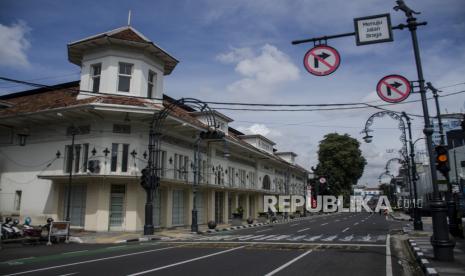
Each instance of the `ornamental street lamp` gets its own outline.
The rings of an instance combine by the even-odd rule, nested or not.
[[[206,133],[204,138],[218,137],[217,125],[213,111],[209,108],[207,104],[199,100],[192,98],[182,98],[165,105],[161,111],[154,113],[149,130],[149,143],[148,147],[149,157],[146,168],[141,171],[141,184],[146,192],[145,217],[144,226],[144,235],[151,235],[154,233],[153,216],[153,203],[154,195],[157,191],[160,185],[160,178],[162,169],[161,162],[162,155],[161,150],[162,132],[164,120],[176,109],[183,105],[189,107],[194,110],[199,110],[205,117],[207,130],[201,132],[194,145],[195,158],[194,183],[193,191],[194,195],[193,201],[194,205],[192,212],[192,228],[198,230],[197,221],[197,212],[195,204],[196,198],[196,192],[198,184],[200,171],[199,145],[202,137],[202,133]]]
[[[367,134],[362,138],[369,144],[372,140],[373,136],[369,135],[369,133],[374,131],[370,129],[373,123],[375,118],[385,117],[386,115],[399,122],[398,127],[401,131],[400,141],[402,142],[403,146],[402,150],[400,152],[405,161],[408,169],[408,174],[409,186],[413,187],[414,193],[415,202],[417,202],[417,190],[415,177],[416,173],[416,169],[414,159],[415,155],[412,143],[411,126],[410,117],[403,111],[400,116],[398,113],[390,111],[382,111],[374,114],[366,121],[364,130],[361,132]],[[417,204],[414,204],[414,226],[417,231],[422,229],[421,215],[418,209]],[[408,128],[410,147],[410,156],[411,160],[410,162],[408,156],[407,143],[407,137],[406,132]],[[405,125],[404,118],[407,122],[407,128]]]
[[[405,169],[407,169],[407,181],[409,192],[409,208],[410,214],[413,214],[412,209],[413,211],[412,202],[412,190],[410,174],[410,169],[407,162],[405,162],[409,160],[403,160],[399,158],[390,158],[386,163],[385,170],[388,171],[391,165],[391,163],[395,161],[399,163]]]
[[[426,137],[426,144],[429,157],[431,176],[433,191],[433,199],[430,203],[432,213],[433,229],[433,234],[431,239],[431,243],[434,249],[434,255],[436,259],[443,261],[452,261],[454,258],[454,254],[453,249],[456,243],[449,239],[447,220],[447,206],[440,196],[437,180],[437,173],[435,163],[433,159],[433,153],[432,140],[433,128],[431,127],[424,79],[419,47],[416,30],[421,23],[417,23],[414,14],[420,14],[414,11],[405,4],[403,0],[396,0],[397,6],[394,7],[394,10],[404,12],[407,18],[407,26],[411,34],[412,41],[415,60],[418,78],[419,89],[422,105],[424,121],[424,129],[423,131]]]

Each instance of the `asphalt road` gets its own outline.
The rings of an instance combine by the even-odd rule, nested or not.
[[[151,242],[117,245],[66,245],[47,247],[35,247],[19,255],[19,249],[5,249],[1,251],[0,275],[187,275],[343,275],[399,275],[401,269],[390,241],[389,230],[399,227],[399,223],[386,220],[384,216],[369,213],[351,214],[343,214],[313,216],[307,219],[268,226],[203,235],[199,235],[187,240],[172,239],[161,242]]]

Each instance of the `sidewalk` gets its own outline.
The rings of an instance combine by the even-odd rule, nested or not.
[[[423,231],[419,231],[413,230],[413,225],[409,224],[404,228],[404,232],[408,235],[410,246],[418,262],[424,271],[426,275],[465,275],[465,239],[454,239],[451,235],[451,238],[455,240],[456,244],[454,250],[454,261],[450,262],[439,261],[434,258],[433,248],[430,241],[433,232],[432,225],[432,221],[431,217],[422,217],[423,227]]]

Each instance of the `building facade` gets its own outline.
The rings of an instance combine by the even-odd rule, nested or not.
[[[147,166],[149,130],[154,115],[175,101],[163,93],[163,77],[171,73],[178,61],[132,27],[127,26],[86,38],[68,45],[68,60],[81,67],[81,80],[12,94],[0,97],[0,212],[4,216],[9,215],[32,218],[34,224],[42,224],[48,216],[63,221],[69,207],[71,226],[91,231],[137,231],[143,229],[146,194],[140,183],[141,170]],[[161,183],[155,194],[153,212],[154,226],[166,228],[189,225],[192,219],[194,170],[194,148],[200,133],[215,127],[225,133],[225,139],[199,142],[200,155],[199,184],[195,200],[200,225],[211,220],[226,224],[239,207],[244,210],[244,218],[256,218],[263,209],[263,196],[273,194],[304,195],[309,172],[295,163],[296,154],[292,152],[277,152],[274,142],[260,135],[245,135],[229,126],[233,119],[216,111],[212,113],[218,126],[210,125],[204,114],[184,105],[174,107],[163,123],[159,164]]]

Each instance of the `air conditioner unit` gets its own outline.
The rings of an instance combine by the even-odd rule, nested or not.
[[[89,160],[88,163],[88,170],[90,173],[97,174],[100,172],[100,160]]]

